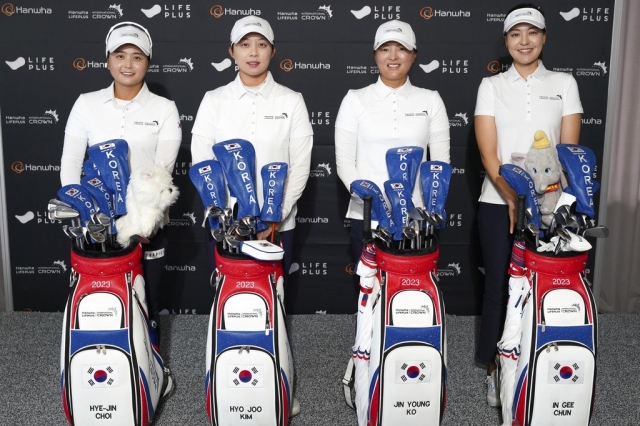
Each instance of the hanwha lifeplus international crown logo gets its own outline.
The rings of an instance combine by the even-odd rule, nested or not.
[[[280,64],[280,68],[286,72],[290,72],[293,68],[293,61],[290,59],[283,59]]]
[[[15,8],[13,4],[9,3],[5,3],[2,7],[1,9],[2,13],[6,15],[7,16],[12,16],[15,12]]]
[[[11,166],[11,170],[19,174],[23,172],[25,170],[24,163],[20,161],[15,161]]]
[[[220,5],[214,5],[210,10],[210,14],[215,18],[219,18],[224,15],[224,10],[222,6]]]
[[[423,7],[420,11],[420,16],[426,20],[427,20],[433,17],[433,9],[434,8],[426,6],[428,7]]]
[[[80,71],[84,70],[86,67],[87,66],[86,61],[84,58],[77,58],[73,61],[72,65],[74,68]]]

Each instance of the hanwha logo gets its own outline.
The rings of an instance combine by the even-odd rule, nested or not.
[[[280,68],[286,72],[288,72],[292,70],[293,68],[293,61],[289,59],[284,59],[280,64]]]
[[[220,5],[213,5],[215,6],[211,7],[210,12],[211,15],[216,18],[220,18],[224,14],[224,10],[222,6]]]
[[[499,73],[501,70],[501,65],[499,61],[495,60],[488,63],[490,64],[487,65],[487,69],[493,74]]]
[[[78,70],[81,71],[85,69],[87,65],[85,59],[83,58],[78,58],[73,61],[73,67]]]
[[[420,16],[426,20],[427,20],[433,17],[433,9],[430,7],[425,7],[420,10]]]
[[[15,9],[13,4],[9,3],[7,3],[2,6],[1,11],[7,16],[11,16],[15,13]]]
[[[356,267],[355,263],[349,263],[345,268],[345,270],[348,274],[353,275],[355,274],[355,269]]]
[[[23,172],[25,170],[24,165],[21,161],[15,161],[11,166],[11,170],[18,174]]]

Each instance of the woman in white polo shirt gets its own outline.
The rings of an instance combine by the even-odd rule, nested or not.
[[[292,261],[293,234],[297,209],[296,204],[306,185],[310,171],[311,152],[313,143],[313,133],[305,103],[301,94],[276,83],[268,70],[269,64],[275,53],[274,34],[270,25],[266,20],[255,16],[249,16],[236,21],[231,32],[231,46],[227,49],[238,68],[238,74],[232,82],[206,93],[201,103],[193,126],[191,147],[192,164],[213,158],[212,145],[235,138],[249,140],[254,145],[256,156],[256,190],[261,207],[263,202],[262,180],[260,171],[264,165],[273,162],[284,162],[288,164],[288,173],[283,200],[282,214],[283,220],[277,227],[285,252],[283,263],[284,270],[288,271]],[[207,233],[209,260],[213,266],[213,240]],[[270,228],[258,234],[259,240],[268,237],[271,232]],[[284,119],[273,119],[275,115]]]
[[[72,108],[65,130],[60,176],[62,185],[79,184],[87,147],[113,139],[125,139],[129,148],[129,165],[131,171],[144,166],[162,163],[170,173],[173,169],[182,138],[178,111],[174,102],[151,93],[144,81],[152,54],[152,42],[149,34],[145,28],[133,22],[121,22],[110,29],[106,39],[107,67],[113,79],[111,86],[101,90],[80,95]],[[143,265],[147,286],[147,297],[152,320],[157,322],[160,278],[165,264],[164,253],[168,243],[165,231],[160,228],[147,244],[143,245]]]
[[[416,38],[410,25],[401,21],[393,20],[380,25],[376,33],[373,48],[375,61],[380,74],[377,82],[361,89],[349,91],[343,100],[335,124],[335,142],[337,173],[348,190],[355,179],[371,180],[382,189],[385,181],[389,179],[384,156],[389,148],[402,146],[421,146],[425,151],[425,159],[428,151],[431,160],[450,162],[450,142],[449,123],[444,103],[437,92],[412,86],[408,74],[417,57]],[[359,259],[362,245],[362,200],[352,195],[346,217],[351,219],[351,240],[354,259]],[[420,185],[416,185],[412,199],[416,206],[423,206]]]
[[[544,15],[538,6],[529,3],[519,5],[510,10],[505,20],[503,29],[505,45],[514,63],[507,71],[489,78],[484,78],[479,88],[475,113],[475,134],[486,174],[480,198],[478,220],[485,271],[485,286],[480,337],[477,357],[487,365],[488,403],[492,406],[500,406],[499,394],[496,390],[496,345],[500,338],[504,324],[508,294],[508,270],[511,252],[515,219],[516,194],[498,174],[499,165],[511,162],[511,152],[526,152],[530,149],[535,131],[543,129],[553,144],[562,143],[578,144],[579,139],[582,109],[576,81],[570,74],[547,71],[540,58],[546,39],[546,27]]]

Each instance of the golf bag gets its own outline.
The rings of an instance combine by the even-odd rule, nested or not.
[[[360,304],[362,308],[357,320],[367,322],[368,315],[372,316],[373,330],[369,352],[358,347],[349,363],[343,382],[348,405],[353,406],[352,394],[355,379],[356,405],[368,402],[368,407],[356,407],[359,414],[359,425],[365,424],[360,415],[362,409],[366,408],[366,426],[379,426],[440,424],[443,418],[446,401],[446,382],[447,372],[445,310],[442,295],[437,286],[437,263],[439,252],[437,246],[421,250],[393,250],[376,243],[375,260],[378,268],[374,285],[370,290],[361,289]],[[367,369],[367,386],[358,385],[359,369]],[[373,303],[371,314],[366,314],[366,305]],[[364,399],[356,393],[368,391],[368,398]]]
[[[64,411],[70,426],[104,425],[125,426],[147,426],[151,424],[160,399],[171,387],[171,378],[158,353],[155,336],[155,329],[150,326],[145,297],[145,281],[143,277],[141,263],[142,251],[139,244],[133,244],[122,250],[108,253],[85,251],[73,247],[71,254],[72,268],[70,282],[72,290],[65,308],[62,333],[60,381]]]
[[[212,277],[212,282],[215,286],[215,296],[210,316],[207,345],[205,386],[207,413],[211,424],[217,426],[238,425],[287,426],[292,402],[294,367],[285,324],[285,314],[281,298],[283,281],[282,261],[260,261],[241,254],[231,253],[219,244],[215,252],[216,270]]]
[[[550,426],[556,425],[569,426],[588,425],[592,414],[595,389],[597,337],[597,312],[585,271],[587,253],[565,252],[562,257],[540,254],[528,248],[525,253],[525,264],[531,288],[529,294],[525,296],[522,315],[522,333],[512,409],[513,426],[541,425]]]

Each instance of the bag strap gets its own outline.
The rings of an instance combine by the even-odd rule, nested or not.
[[[351,409],[355,410],[355,403],[354,380],[355,376],[354,359],[352,356],[349,361],[342,381],[345,399],[347,404]]]

